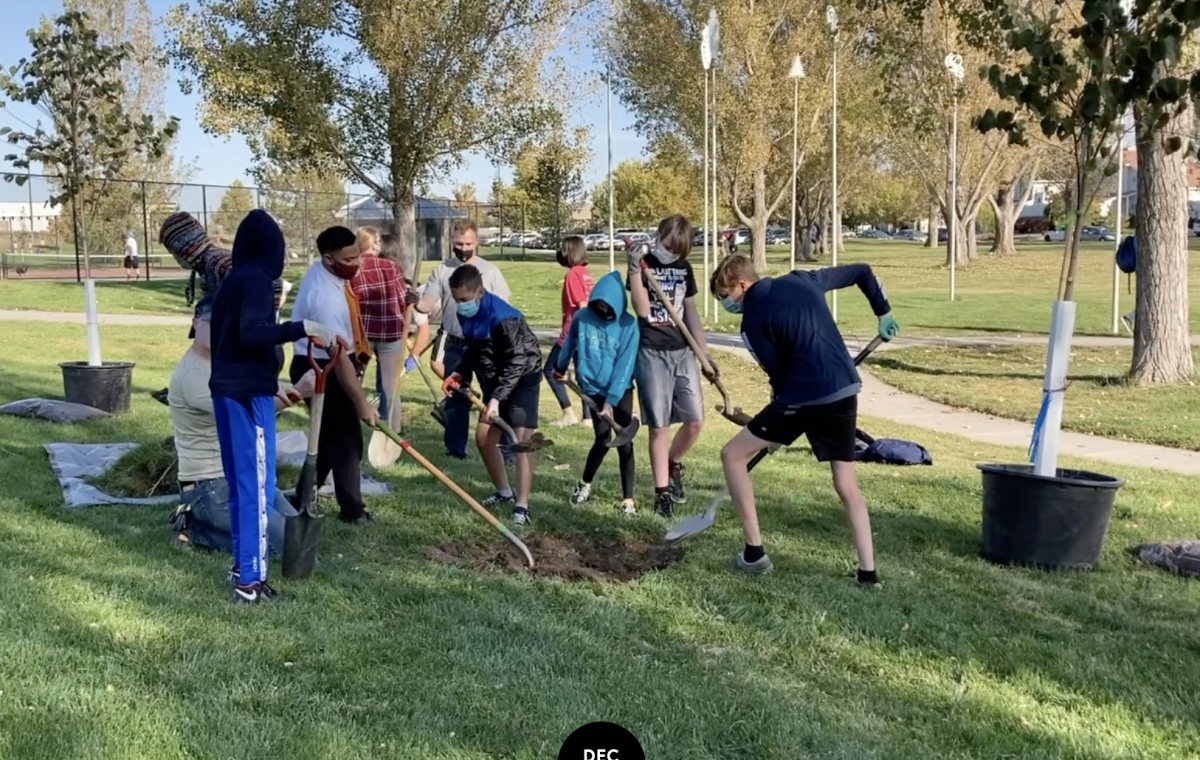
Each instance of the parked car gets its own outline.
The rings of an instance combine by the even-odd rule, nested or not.
[[[858,239],[879,240],[891,240],[892,236],[882,230],[874,229],[869,229],[858,234]]]
[[[904,240],[918,242],[925,242],[928,236],[924,233],[912,228],[899,230],[894,236],[895,239],[900,240]]]
[[[1092,242],[1096,241],[1111,242],[1116,240],[1115,235],[1105,227],[1090,225],[1083,227],[1080,233],[1080,240],[1086,242]],[[1048,231],[1043,237],[1044,242],[1064,242],[1066,238],[1066,227]]]

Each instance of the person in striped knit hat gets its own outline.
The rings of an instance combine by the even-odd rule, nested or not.
[[[218,286],[231,269],[233,252],[216,244],[209,236],[202,224],[188,212],[178,212],[168,217],[160,227],[159,240],[182,268],[192,271],[192,278],[188,285],[187,294],[189,306],[195,299],[195,279],[200,276],[202,289],[200,297],[215,296]],[[284,295],[284,281],[277,278],[273,283],[277,310],[281,308]]]

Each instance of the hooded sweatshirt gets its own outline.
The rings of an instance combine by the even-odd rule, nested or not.
[[[277,323],[273,282],[281,276],[284,265],[285,245],[282,232],[272,217],[263,210],[254,210],[239,224],[232,252],[232,266],[217,290],[211,322],[212,346],[212,372],[209,383],[212,395],[236,398],[272,396],[278,391],[278,375],[282,365],[281,353],[274,347],[305,337],[302,322]]]
[[[484,291],[478,312],[472,317],[457,316],[467,348],[455,372],[465,377],[473,372],[492,387],[489,397],[501,401],[506,400],[526,377],[531,377],[533,382],[540,382],[542,365],[540,348],[536,337],[519,311],[496,295]],[[456,304],[452,303],[446,308],[454,308]]]
[[[774,402],[789,405],[815,405],[831,403],[856,394],[861,390],[861,381],[825,300],[826,292],[856,285],[863,292],[876,316],[887,314],[890,309],[883,287],[867,264],[854,264],[807,271],[794,271],[781,277],[760,279],[748,289],[743,299],[742,335],[744,343],[768,376]]]
[[[639,342],[640,332],[637,321],[627,310],[625,287],[619,273],[613,271],[596,282],[588,303],[605,302],[613,310],[614,318],[607,321],[590,308],[581,309],[575,314],[558,356],[556,370],[564,373],[573,357],[575,361],[577,382],[582,390],[590,396],[603,396],[608,403],[616,407],[631,386]]]

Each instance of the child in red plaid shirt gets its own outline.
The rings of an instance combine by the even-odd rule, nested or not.
[[[376,388],[379,398],[379,417],[398,427],[390,413],[400,367],[400,357],[404,332],[405,284],[395,263],[380,256],[380,233],[374,227],[362,227],[357,230],[357,240],[361,253],[359,272],[350,283],[359,302],[366,334],[373,354],[377,357]]]

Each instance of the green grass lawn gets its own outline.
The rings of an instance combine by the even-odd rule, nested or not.
[[[1035,420],[1041,403],[1046,350],[1044,346],[1000,346],[992,347],[909,347],[875,355],[869,361],[870,371],[892,386],[953,406],[1031,422]],[[1193,385],[1145,388],[1128,385],[1125,379],[1131,362],[1131,348],[1077,348],[1072,349],[1062,428],[1120,439],[1158,444],[1200,451],[1200,396]]]
[[[948,271],[943,266],[945,250],[930,251],[912,243],[849,241],[838,263],[869,262],[882,280],[905,335],[951,335],[1001,333],[1046,334],[1055,296],[1062,251],[1058,244],[1029,243],[1012,257],[984,257],[957,272],[957,300],[948,301]],[[545,327],[560,324],[560,287],[564,273],[549,252],[506,250],[502,256],[498,249],[484,251],[501,267],[513,293],[513,303],[526,313],[531,323]],[[1077,303],[1076,334],[1109,334],[1111,323],[1111,285],[1113,254],[1111,244],[1086,244],[1082,256],[1075,296]],[[103,283],[99,291],[101,313],[188,313],[182,297],[183,280],[154,280],[143,284]],[[0,283],[0,308],[82,311],[82,294],[77,284],[11,280]],[[839,295],[839,322],[849,334],[865,335],[874,331],[874,319],[863,297],[853,288]],[[1200,276],[1192,276],[1192,330],[1200,332]],[[780,247],[768,253],[770,273],[787,271],[788,251]],[[595,278],[607,273],[607,252],[593,252],[591,271]],[[722,312],[709,322],[713,329],[734,331],[738,322]],[[1122,276],[1120,314],[1133,309],[1133,301]],[[297,281],[304,273],[303,265],[290,266],[285,276]],[[702,254],[696,250],[693,261],[699,281],[703,277]],[[435,262],[423,262],[423,272],[428,272]],[[618,267],[624,272],[624,256],[618,256]],[[708,292],[705,283],[698,282],[703,293]],[[1200,257],[1195,268],[1200,274]]]
[[[1200,604],[1200,585],[1134,564],[1123,550],[1138,541],[1194,536],[1200,512],[1186,496],[1200,485],[1195,478],[1113,467],[1129,484],[1119,493],[1101,567],[1092,574],[1050,574],[991,566],[979,559],[979,461],[1020,461],[1023,453],[867,419],[867,431],[919,440],[934,453],[934,468],[860,468],[873,517],[883,592],[864,592],[849,580],[854,555],[827,473],[802,446],[767,459],[755,473],[766,541],[777,568],[772,576],[746,579],[730,571],[741,533],[728,506],[714,528],[688,541],[684,561],[629,584],[577,583],[443,566],[425,558],[426,547],[489,539],[486,524],[406,459],[384,474],[396,494],[369,500],[378,520],[366,530],[326,522],[319,570],[310,580],[278,582],[294,599],[271,607],[233,608],[223,581],[227,557],[172,550],[165,509],[109,507],[66,511],[41,447],[48,441],[151,441],[170,433],[166,410],[146,394],[163,386],[186,341],[177,329],[105,328],[106,358],[136,360],[134,409],[124,417],[71,428],[0,417],[0,758],[421,758],[459,760],[554,758],[568,733],[591,720],[612,720],[632,730],[655,760],[843,758],[1154,758],[1194,756],[1200,721],[1200,669],[1193,612]],[[575,510],[564,503],[591,436],[582,428],[544,431],[558,443],[540,462],[532,507],[537,531],[648,537],[666,526],[652,516],[618,517],[615,456],[603,469],[590,506]],[[0,330],[0,401],[61,392],[56,362],[84,354],[81,328],[39,324],[37,330]],[[408,432],[415,445],[476,495],[489,490],[480,462],[445,463],[424,388],[416,385]],[[717,451],[735,428],[714,415],[689,461],[690,515],[721,487]],[[749,408],[763,399],[760,375],[726,358],[722,363],[737,402]],[[644,436],[637,444],[640,506],[649,504]],[[543,418],[552,419],[554,402],[543,391]],[[303,415],[287,413],[288,426],[302,425]]]

